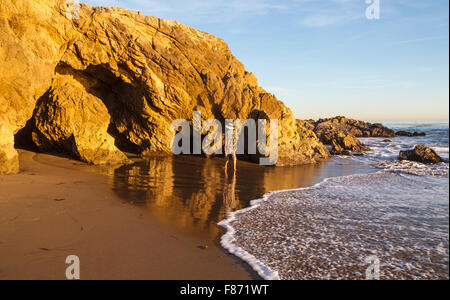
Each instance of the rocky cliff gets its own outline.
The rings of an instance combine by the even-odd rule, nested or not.
[[[328,157],[329,153],[311,131],[297,125],[292,113],[284,104],[258,86],[256,77],[235,58],[223,40],[173,21],[164,20],[117,8],[98,8],[82,4],[76,18],[68,18],[66,0],[7,0],[0,3],[0,173],[12,173],[18,170],[17,154],[13,147],[14,136],[21,130],[43,151],[64,151],[83,161],[96,164],[126,162],[122,149],[136,149],[146,152],[170,153],[173,133],[169,128],[174,119],[192,119],[193,110],[201,111],[203,119],[267,118],[278,119],[280,128],[278,165],[310,163]]]

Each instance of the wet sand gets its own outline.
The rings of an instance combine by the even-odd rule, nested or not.
[[[355,166],[332,163],[289,168],[269,168],[240,162],[237,177],[225,177],[221,159],[206,159],[195,157],[168,157],[153,158],[146,162],[138,161],[135,165],[116,168],[88,166],[65,157],[19,150],[22,170],[18,175],[0,176],[0,279],[65,279],[65,260],[68,255],[77,255],[81,259],[81,279],[260,279],[246,264],[235,257],[227,254],[219,245],[218,240],[223,231],[216,225],[228,212],[248,206],[250,200],[258,198],[268,191],[312,185],[326,177],[356,173]],[[205,251],[201,248],[205,245],[209,245]]]
[[[327,177],[358,173],[363,171],[354,164],[342,164],[332,161],[315,165],[309,165],[290,167],[265,167],[241,161],[239,162],[237,174],[235,178],[230,169],[228,177],[223,173],[224,162],[221,158],[205,159],[200,157],[186,156],[152,158],[145,162],[141,161],[131,166],[125,166],[115,169],[110,177],[110,183],[113,189],[121,199],[142,208],[160,222],[177,231],[205,242],[219,244],[219,239],[224,232],[217,224],[226,217],[228,213],[248,207],[251,201],[260,198],[265,194],[271,191],[311,186]]]
[[[206,250],[199,249],[199,241],[180,234],[162,225],[147,214],[119,198],[108,183],[108,177],[94,173],[82,172],[77,169],[89,168],[71,160],[55,156],[39,154],[36,162],[36,153],[20,151],[20,158],[23,171],[17,175],[0,177],[0,279],[65,279],[65,260],[68,255],[79,255],[81,264],[81,279],[251,279],[256,277],[237,259],[224,253],[220,248],[211,246]],[[48,164],[40,163],[40,159],[46,160]]]

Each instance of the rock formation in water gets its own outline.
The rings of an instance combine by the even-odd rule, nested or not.
[[[443,159],[432,149],[424,145],[418,145],[412,150],[400,151],[400,155],[399,156],[400,160],[406,160],[419,162],[427,164],[434,164],[438,163],[443,162]]]
[[[335,155],[347,155],[360,154],[364,151],[369,151],[370,149],[361,143],[356,137],[394,137],[395,135],[394,131],[380,124],[373,124],[344,117],[333,117],[335,118],[321,119],[317,121],[311,120],[296,120],[300,127],[301,126],[315,132],[321,142],[332,147],[331,153]]]
[[[312,131],[314,131],[315,127],[315,121],[311,119],[309,120],[301,120],[297,119],[297,124],[300,126]]]
[[[297,144],[294,148],[295,152],[299,153],[301,161],[310,161],[314,162],[330,156],[330,152],[328,150],[324,145],[318,138],[313,131],[306,128],[302,126],[297,124],[297,133],[300,139],[300,143]],[[296,157],[294,156],[292,159],[291,165],[295,164]],[[290,160],[287,157],[286,160]]]
[[[395,136],[411,137],[426,136],[426,133],[422,132],[416,132],[404,131],[397,131],[395,134],[397,135]]]
[[[171,143],[174,133],[169,127],[174,119],[192,119],[193,110],[200,111],[204,120],[214,118],[219,120],[232,119],[279,119],[279,159],[277,165],[311,163],[329,156],[328,152],[311,131],[298,126],[291,110],[275,97],[258,86],[256,77],[235,58],[224,41],[216,37],[173,21],[164,20],[117,8],[98,8],[81,4],[78,18],[68,18],[66,0],[9,0],[0,2],[0,173],[15,173],[18,168],[17,152],[13,148],[14,135],[20,131],[21,138],[28,136],[43,151],[65,151],[79,159],[94,164],[128,162],[121,149],[139,149],[144,152],[171,153]]]
[[[347,118],[342,116],[335,117],[326,119],[320,119],[314,123],[314,131],[319,137],[321,133],[329,130],[338,131],[342,132],[346,134],[350,134],[356,137],[395,137],[395,132],[379,123],[370,123],[358,120],[352,119]]]
[[[359,154],[364,151],[369,151],[370,148],[361,143],[357,138],[350,134],[347,134],[341,131],[327,130],[329,131],[322,132],[320,139],[324,144],[331,146],[331,154],[336,155],[350,155]]]

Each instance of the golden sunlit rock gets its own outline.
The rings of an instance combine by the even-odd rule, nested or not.
[[[298,125],[290,109],[274,96],[258,86],[256,77],[245,68],[233,55],[225,42],[221,39],[173,21],[164,20],[119,8],[101,8],[82,4],[76,18],[66,18],[67,3],[62,0],[12,0],[0,2],[0,119],[3,124],[2,139],[9,139],[28,123],[35,143],[42,151],[54,150],[68,152],[76,158],[93,164],[118,163],[128,160],[115,145],[131,145],[146,153],[171,153],[171,142],[174,132],[169,129],[174,119],[192,119],[193,110],[201,111],[203,119],[279,119],[279,165],[312,163],[329,156],[328,152],[311,131]],[[2,169],[15,170],[5,166],[14,160],[12,143],[3,143],[0,152]]]

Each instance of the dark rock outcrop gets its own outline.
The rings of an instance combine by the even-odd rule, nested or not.
[[[313,131],[306,128],[298,124],[297,128],[297,132],[300,137],[301,141],[299,148],[295,149],[296,151],[301,152],[303,156],[302,160],[306,161],[309,160],[314,161],[318,161],[324,158],[330,157],[330,152],[322,142],[320,142],[318,138]]]
[[[298,125],[303,127],[309,130],[314,131],[315,127],[315,121],[313,120],[301,120],[297,119],[297,123]]]
[[[370,149],[361,143],[356,137],[391,137],[396,136],[394,132],[388,128],[380,124],[373,124],[344,117],[333,117],[335,118],[321,119],[317,121],[311,120],[297,120],[297,124],[298,124],[315,132],[321,142],[332,147],[331,153],[335,155],[360,155],[365,151],[369,151]]]
[[[200,111],[203,119],[246,119],[262,117],[279,120],[278,165],[311,163],[329,156],[325,148],[315,137],[314,133],[296,122],[292,112],[282,102],[259,86],[255,77],[233,55],[224,40],[173,21],[164,20],[117,8],[99,8],[81,4],[78,18],[66,18],[67,4],[66,0],[7,0],[0,3],[0,173],[12,173],[18,170],[17,153],[14,148],[14,135],[28,123],[35,143],[43,150],[67,151],[77,158],[92,163],[113,163],[127,160],[120,150],[122,144],[147,152],[171,154],[171,142],[175,133],[169,128],[174,119],[192,120],[193,110]]]
[[[314,123],[314,132],[319,136],[323,132],[331,130],[338,131],[342,132],[346,134],[350,134],[356,137],[395,137],[395,132],[379,123],[374,123],[374,124],[352,119],[347,118],[342,116],[335,117],[326,119],[320,119]]]
[[[424,145],[417,145],[413,150],[401,151],[399,156],[400,160],[406,160],[419,162],[427,164],[433,164],[443,162],[443,159],[432,149]]]
[[[422,132],[417,132],[401,131],[397,131],[396,134],[396,136],[412,137],[425,136],[426,136],[426,133]]]
[[[357,138],[350,134],[345,133],[340,131],[329,130],[321,133],[320,139],[324,144],[331,145],[331,154],[336,155],[355,155],[359,154],[364,151],[369,151],[370,148],[362,144]]]

